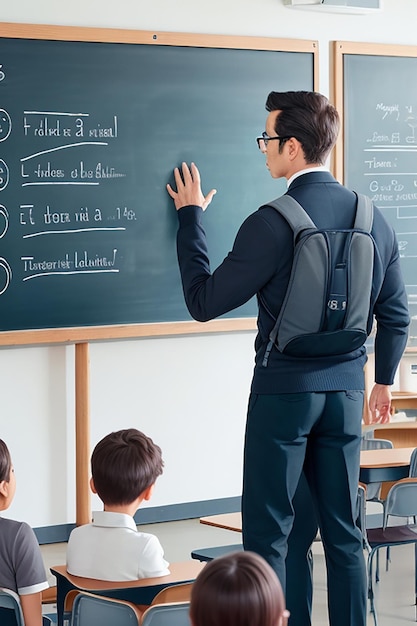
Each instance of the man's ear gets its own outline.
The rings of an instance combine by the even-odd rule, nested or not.
[[[300,151],[304,154],[300,143],[296,138],[292,137],[286,141],[285,144],[290,159],[293,160],[299,155]]]
[[[90,481],[90,488],[92,492],[92,493],[97,494],[97,490],[96,490],[93,478],[91,476]]]
[[[153,494],[155,486],[155,483],[154,483],[146,489],[144,491],[142,494],[143,500],[150,500]]]

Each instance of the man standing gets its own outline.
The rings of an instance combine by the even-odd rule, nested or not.
[[[314,507],[311,517],[318,520],[326,558],[328,589],[329,618],[331,626],[366,626],[366,577],[361,535],[355,523],[364,387],[365,347],[337,356],[300,358],[287,356],[273,348],[268,359],[264,359],[270,333],[282,305],[289,279],[293,256],[293,232],[283,217],[266,204],[246,219],[239,230],[231,252],[213,273],[210,269],[202,217],[216,190],[203,195],[197,166],[183,163],[181,171],[174,169],[176,192],[169,184],[167,188],[178,212],[179,226],[177,242],[179,264],[187,308],[196,320],[205,321],[221,315],[243,304],[256,294],[258,301],[258,332],[255,344],[255,364],[248,409],[245,443],[242,507],[244,548],[260,553],[272,566],[293,601],[291,626],[303,626],[297,604],[307,606],[308,580],[305,546],[311,541],[312,524],[297,517],[298,508]],[[287,193],[299,202],[318,228],[352,228],[356,211],[356,195],[336,181],[324,165],[340,131],[338,113],[321,94],[310,92],[273,92],[268,96],[266,130],[257,140],[272,178],[286,177],[288,184]],[[375,207],[372,233],[378,253],[375,258],[368,328],[370,334],[374,318],[377,324],[375,343],[376,371],[369,406],[373,421],[388,421],[390,412],[390,386],[407,341],[409,318],[405,289],[401,274],[396,236],[379,211]],[[297,556],[291,554],[297,544],[304,546]],[[299,579],[294,564],[297,557],[300,561]],[[301,579],[299,597],[296,591]]]

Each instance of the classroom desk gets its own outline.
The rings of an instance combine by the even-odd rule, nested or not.
[[[399,480],[408,476],[411,455],[415,447],[409,447],[407,448],[399,448],[372,450],[365,450],[360,452],[360,481],[366,484],[374,482],[391,482]]]
[[[363,430],[372,430],[375,438],[378,438],[390,440],[395,448],[410,447],[417,447],[417,422],[412,420],[408,420],[405,422],[391,422],[384,424],[376,424]]]
[[[64,620],[64,609],[65,599],[68,593],[73,590],[79,590],[129,601],[138,604],[149,605],[155,595],[164,588],[175,584],[193,582],[203,567],[203,563],[193,560],[184,562],[170,563],[170,574],[165,576],[124,582],[100,581],[68,574],[65,565],[58,565],[50,568],[57,580],[57,620],[58,626],[63,626]]]
[[[367,484],[374,482],[394,481],[408,476],[409,468],[409,463],[413,447],[399,448],[361,451],[360,458],[360,481]],[[242,521],[241,512],[232,512],[234,513],[219,514],[200,518],[200,523],[237,532],[242,532]]]
[[[238,532],[242,532],[242,519],[241,512],[232,512],[234,513],[221,514],[204,517],[200,518],[200,523],[205,524],[219,528]]]
[[[375,482],[393,482],[408,476],[410,460],[414,447],[407,448],[398,448],[361,451],[360,458],[360,482],[367,484]],[[231,513],[208,516],[200,518],[200,523],[219,528],[240,532],[242,531],[242,519],[240,511]],[[228,546],[221,546],[197,549],[191,553],[192,558],[201,561],[208,561],[214,558],[221,556],[230,552],[242,549],[241,543]]]
[[[395,410],[417,409],[417,394],[412,392],[394,391],[392,394],[392,401],[391,403]]]
[[[215,527],[242,533],[242,519],[241,512],[234,512],[223,514],[213,515],[200,518],[200,523]],[[191,557],[203,562],[212,560],[214,558],[220,557],[232,552],[243,550],[243,546],[240,542],[239,544],[225,545],[213,547],[196,549],[191,552]]]

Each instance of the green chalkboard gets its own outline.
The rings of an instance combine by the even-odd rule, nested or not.
[[[410,336],[410,345],[417,345],[417,116],[417,84],[414,78],[417,74],[417,47],[336,42],[336,57],[340,57],[338,81],[341,90],[338,107],[343,113],[344,141],[340,172],[345,183],[352,189],[370,196],[396,231],[399,243],[402,268],[408,294],[410,313],[413,321]]]
[[[271,180],[254,139],[265,127],[264,99],[270,90],[313,89],[316,63],[316,44],[308,42],[178,35],[173,36],[127,31],[131,40],[117,31],[66,29],[51,31],[46,27],[33,39],[28,26],[20,36],[0,28],[0,331],[12,331],[176,322],[191,319],[184,304],[176,258],[177,215],[165,188],[175,165],[193,160],[198,164],[207,188],[216,186],[218,193],[205,218],[213,268],[227,255],[241,221],[260,205],[283,192],[281,184]],[[254,300],[229,315],[235,318],[254,317],[256,308]]]

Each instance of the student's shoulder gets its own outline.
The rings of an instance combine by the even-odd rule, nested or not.
[[[90,533],[93,527],[94,526],[91,523],[87,524],[83,524],[74,528],[71,532],[69,536],[69,541],[73,540],[78,537],[86,535]]]
[[[149,547],[147,548],[158,547],[161,545],[159,540],[157,536],[153,534],[137,531],[136,533],[132,533],[133,540],[135,541],[143,547]]]
[[[20,556],[26,552],[32,554],[39,549],[39,544],[34,531],[28,523],[23,521],[18,521],[10,519],[0,518],[0,542],[2,546],[6,545],[13,546],[13,550],[16,550]]]
[[[5,535],[9,536],[24,535],[29,535],[34,534],[34,532],[30,525],[27,522],[14,520],[12,519],[0,517],[0,534],[4,536]]]

